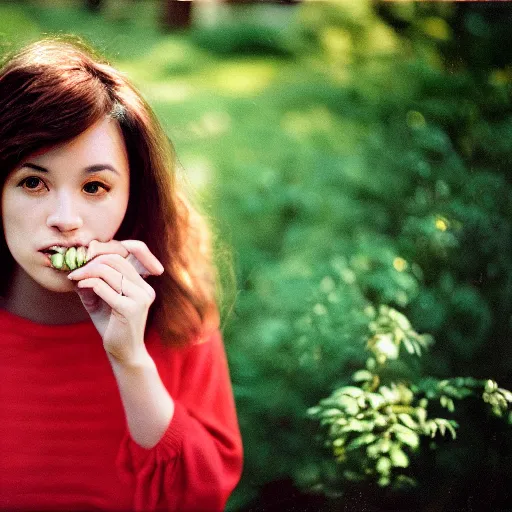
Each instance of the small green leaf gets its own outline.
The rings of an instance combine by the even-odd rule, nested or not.
[[[409,464],[409,459],[405,452],[398,447],[397,446],[393,446],[390,451],[390,459],[393,466],[406,468]]]
[[[413,420],[409,414],[402,413],[397,415],[401,422],[406,426],[411,429],[417,429],[419,425]]]
[[[419,445],[419,437],[417,433],[406,427],[399,424],[395,424],[392,428],[394,431],[397,439],[403,443],[413,448],[417,448]]]
[[[428,427],[430,431],[431,438],[434,438],[437,432],[438,428],[438,426],[436,422],[432,420],[428,423]]]
[[[380,386],[379,391],[388,403],[395,403],[399,398],[399,394],[396,390],[392,390],[386,386]]]
[[[380,455],[382,451],[380,448],[379,443],[369,444],[366,451],[369,458],[376,458]]]
[[[386,402],[385,398],[381,395],[376,393],[371,393],[367,395],[367,397],[371,407],[374,409],[379,409],[380,407],[386,403]]]
[[[413,345],[410,340],[406,337],[404,337],[402,341],[408,353],[412,355],[415,353],[415,350]]]
[[[362,382],[369,381],[373,379],[373,374],[367,370],[359,370],[353,374],[352,379],[356,382]]]
[[[359,447],[365,445],[369,444],[375,441],[376,437],[374,434],[368,433],[360,436],[355,439],[347,445],[347,450],[351,450]]]
[[[427,412],[424,408],[420,407],[417,407],[415,411],[418,418],[418,420],[420,424],[424,424],[426,420],[427,416]]]
[[[512,403],[512,392],[502,388],[499,388],[498,390],[503,396],[507,401],[507,402]]]
[[[327,409],[325,410],[321,413],[322,417],[326,418],[328,417],[341,416],[343,412],[338,409],[332,408],[331,409]]]
[[[385,334],[379,334],[376,336],[377,340],[374,346],[374,350],[380,355],[385,356],[385,358],[394,360],[398,358],[399,352],[399,348],[395,343],[393,337],[389,332]]]
[[[360,421],[355,419],[351,419],[348,423],[347,425],[342,428],[342,432],[364,432],[368,430],[364,427],[366,427],[365,422]]]
[[[391,461],[388,457],[381,457],[378,461],[376,465],[376,471],[382,475],[388,475],[390,471],[392,466]]]
[[[376,366],[376,360],[372,357],[371,357],[367,359],[366,364],[366,368],[370,371],[371,371],[375,370]]]
[[[486,381],[485,390],[487,393],[491,393],[497,389],[497,383],[490,379]]]
[[[391,319],[395,321],[402,330],[407,332],[407,331],[411,330],[411,325],[408,319],[401,313],[394,309],[390,309],[388,314]]]
[[[349,396],[342,396],[338,401],[339,406],[342,408],[347,415],[352,416],[358,414],[360,410],[357,400]]]
[[[389,477],[385,476],[383,476],[379,478],[378,483],[379,486],[382,487],[388,486],[390,484],[390,480]]]
[[[363,394],[364,392],[362,389],[354,386],[344,386],[346,387],[342,388],[342,393],[343,395],[347,395],[354,398],[357,398]]]
[[[411,342],[415,350],[417,355],[420,357],[421,357],[421,347],[419,343],[415,340],[411,340],[413,341]]]
[[[456,432],[453,426],[449,423],[446,424],[448,425],[446,425],[452,436],[452,439],[456,440]]]

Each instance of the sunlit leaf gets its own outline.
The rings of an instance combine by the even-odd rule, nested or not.
[[[413,420],[409,414],[401,413],[403,414],[398,414],[398,417],[403,424],[411,429],[417,429],[419,425]]]
[[[387,457],[381,457],[378,461],[376,465],[376,469],[379,473],[384,475],[388,475],[391,469],[392,465],[391,460]]]
[[[396,467],[401,467],[406,468],[409,464],[409,459],[405,452],[399,448],[394,445],[391,449],[389,454],[392,465]]]

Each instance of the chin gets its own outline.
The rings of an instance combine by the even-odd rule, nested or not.
[[[30,290],[35,284],[48,291],[59,293],[74,292],[74,283],[67,279],[68,272],[64,272],[53,269],[50,265],[34,265],[33,261],[22,262],[15,259],[16,263],[14,273],[14,279],[21,288]]]
[[[29,275],[33,281],[46,290],[57,293],[72,292],[74,291],[74,283],[67,279],[67,273],[57,271],[49,267],[29,273]]]
[[[60,293],[69,292],[74,292],[74,284],[66,278],[65,273],[61,279],[53,279],[37,280],[38,284],[44,288],[52,292]]]

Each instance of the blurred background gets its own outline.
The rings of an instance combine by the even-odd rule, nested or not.
[[[448,510],[500,510],[512,508],[512,263],[512,6],[506,2],[375,2],[364,0],[284,2],[116,0],[0,1],[0,54],[6,54],[45,35],[77,35],[89,42],[129,76],[155,110],[176,149],[180,163],[215,231],[225,290],[221,302],[224,334],[245,449],[244,476],[229,502],[229,511]]]

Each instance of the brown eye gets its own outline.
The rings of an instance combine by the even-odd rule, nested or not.
[[[86,184],[84,187],[84,190],[86,187],[90,187],[89,192],[90,194],[95,195],[100,195],[96,193],[98,191],[98,187],[99,187],[103,188],[105,192],[108,192],[109,188],[100,182],[94,181],[96,182],[91,182]]]
[[[37,185],[41,182],[40,178],[32,176],[33,177],[24,178],[26,179],[22,180],[18,186],[21,186],[26,185],[25,189],[26,187],[30,190],[35,190],[37,189]]]

